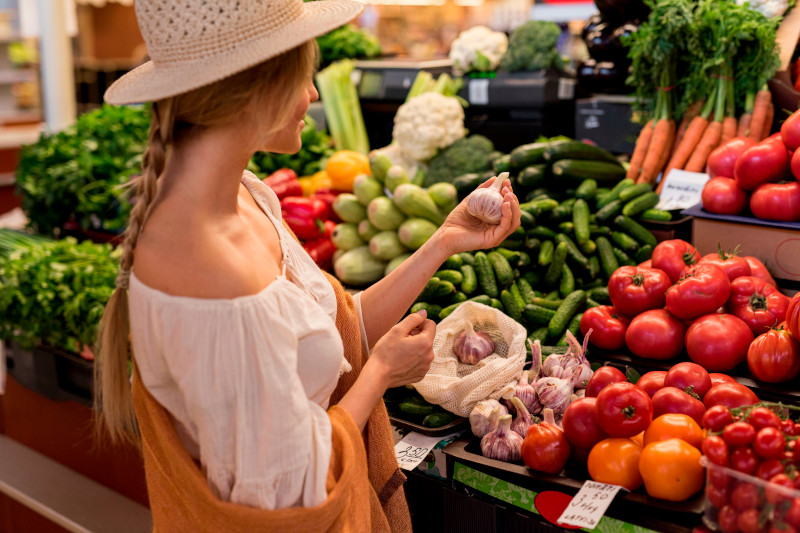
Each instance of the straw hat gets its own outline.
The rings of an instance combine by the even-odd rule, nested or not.
[[[351,21],[363,10],[363,5],[352,0],[320,0],[306,3],[301,0],[136,0],[135,6],[137,17],[151,60],[121,77],[105,92],[105,100],[112,104],[125,104],[159,100],[196,89],[247,69]]]

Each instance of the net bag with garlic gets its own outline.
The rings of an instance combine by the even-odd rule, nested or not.
[[[414,386],[428,402],[437,404],[462,417],[467,417],[477,402],[488,399],[511,398],[526,360],[525,338],[526,332],[523,326],[498,310],[476,302],[466,301],[438,325],[433,347],[434,359],[426,376]]]

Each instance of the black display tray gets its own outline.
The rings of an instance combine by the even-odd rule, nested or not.
[[[468,421],[466,418],[458,417],[450,423],[438,428],[430,428],[402,418],[390,413],[389,416],[390,421],[395,427],[409,431],[413,431],[431,437],[443,437],[459,431],[468,428]]]
[[[52,400],[59,401],[70,400],[90,407],[93,402],[93,363],[82,358],[78,354],[47,345],[41,344],[32,350],[24,350],[15,343],[7,343],[5,352],[8,374],[21,384]]]
[[[561,475],[551,475],[533,471],[522,464],[509,463],[487,458],[481,454],[479,440],[470,435],[458,439],[446,447],[444,451],[448,459],[448,478],[452,480],[454,463],[459,462],[487,474],[536,492],[548,490],[557,490],[571,495],[575,495],[589,477],[585,468],[571,462]],[[683,502],[673,502],[649,497],[642,487],[635,492],[620,491],[606,513],[608,516],[659,531],[685,531],[700,524],[704,510],[704,495],[703,490],[690,499]]]

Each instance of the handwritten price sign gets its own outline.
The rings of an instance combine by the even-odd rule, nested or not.
[[[591,529],[595,528],[621,487],[587,480],[558,519],[559,523]]]
[[[661,200],[655,208],[665,210],[673,210],[689,208],[701,201],[702,191],[706,183],[710,179],[707,174],[683,171],[684,170],[672,170],[667,178],[661,193]]]
[[[411,432],[395,445],[395,453],[399,466],[403,469],[412,470],[423,461],[434,447],[443,437],[430,437],[415,432]]]

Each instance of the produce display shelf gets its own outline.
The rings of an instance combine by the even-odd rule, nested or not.
[[[41,344],[31,350],[25,350],[14,343],[7,343],[5,347],[5,355],[9,375],[21,384],[54,401],[70,400],[86,406],[93,406],[93,363],[82,358],[78,354],[47,345]]]
[[[467,429],[468,425],[468,419],[459,417],[449,423],[437,428],[430,428],[402,418],[394,414],[390,413],[389,418],[391,424],[400,429],[416,432],[431,437],[443,437]]]
[[[453,480],[454,486],[464,485],[502,501],[536,514],[541,514],[550,518],[545,510],[537,508],[536,496],[546,491],[556,491],[573,497],[589,477],[586,469],[570,463],[561,475],[551,475],[532,471],[522,464],[504,462],[486,458],[481,454],[479,440],[470,435],[457,440],[445,448],[449,479]],[[607,524],[602,530],[633,531],[633,525],[663,532],[687,531],[701,524],[704,507],[704,497],[702,491],[687,501],[673,502],[649,497],[642,488],[632,492],[621,490],[605,514],[613,520],[613,524]]]

